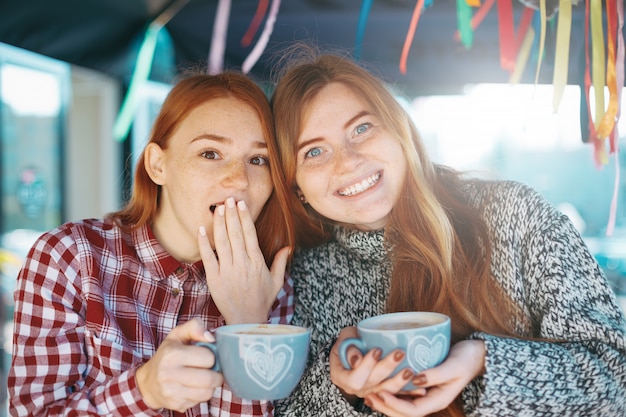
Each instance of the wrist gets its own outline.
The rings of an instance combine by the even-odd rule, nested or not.
[[[145,366],[147,364],[142,364],[137,369],[135,373],[135,378],[137,387],[141,395],[143,402],[150,408],[155,410],[161,408],[155,398],[151,396],[149,391],[147,388],[147,375],[148,371]]]

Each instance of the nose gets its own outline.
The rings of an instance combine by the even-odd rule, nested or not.
[[[249,185],[249,180],[247,171],[245,163],[240,161],[233,161],[226,166],[222,175],[221,184],[226,188],[239,189],[237,190],[247,189]]]
[[[340,173],[347,172],[352,172],[359,163],[362,158],[356,147],[349,144],[344,144],[335,155],[335,159],[334,163],[335,171]]]

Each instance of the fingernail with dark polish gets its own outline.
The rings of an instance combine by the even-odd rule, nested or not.
[[[414,374],[412,370],[407,368],[407,369],[404,370],[402,374],[402,378],[406,380],[410,379]]]
[[[425,375],[421,374],[420,374],[413,378],[412,383],[416,386],[421,386],[426,384],[427,383],[427,379]]]
[[[378,348],[376,348],[373,353],[374,360],[375,359],[379,361],[382,356],[382,350]]]
[[[394,357],[393,357],[395,361],[399,361],[398,362],[403,360],[405,356],[405,353],[402,351],[397,351],[394,353]]]

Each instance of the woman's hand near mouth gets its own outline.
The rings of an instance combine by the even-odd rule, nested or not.
[[[198,239],[200,252],[206,272],[207,282],[213,299],[228,324],[243,323],[263,323],[267,321],[271,307],[279,291],[283,287],[286,265],[290,248],[283,248],[277,254],[270,270],[259,247],[255,226],[245,201],[235,202],[234,198],[228,198],[223,205],[217,205],[214,210],[213,231],[215,246],[215,254],[203,226],[199,228]]]

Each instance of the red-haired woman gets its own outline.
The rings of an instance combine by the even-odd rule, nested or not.
[[[293,237],[285,183],[279,167],[272,117],[266,95],[249,77],[229,72],[217,75],[195,74],[178,82],[166,98],[136,169],[131,199],[123,209],[103,218],[66,223],[42,235],[31,249],[16,285],[12,367],[8,378],[11,416],[91,415],[96,416],[215,415],[244,416],[273,415],[273,405],[266,401],[248,401],[234,396],[220,374],[210,370],[215,358],[209,350],[193,343],[214,340],[210,332],[223,324],[254,322],[288,322],[292,313],[292,283],[284,273]]]

